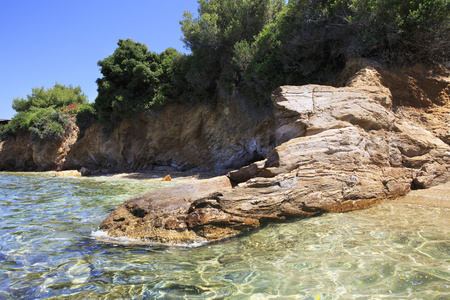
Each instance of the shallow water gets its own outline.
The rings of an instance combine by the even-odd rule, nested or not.
[[[116,207],[130,197],[170,183],[150,183],[149,181],[53,177],[20,173],[0,173],[0,299],[267,299],[450,299],[450,212],[448,208],[431,207],[391,201],[370,209],[342,214],[332,214],[286,223],[272,224],[250,234],[218,243],[195,247],[177,247],[119,244],[97,240],[93,235],[101,221]]]

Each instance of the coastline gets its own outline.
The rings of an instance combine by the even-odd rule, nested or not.
[[[217,169],[219,170],[199,171],[191,171],[157,170],[149,171],[145,170],[141,171],[129,171],[105,173],[96,173],[82,177],[80,172],[76,170],[50,171],[34,172],[36,171],[0,171],[0,174],[23,174],[39,176],[60,177],[79,177],[95,179],[137,180],[141,181],[158,182],[162,182],[165,176],[170,175],[171,181],[180,182],[203,180],[225,175],[232,169]],[[450,209],[450,181],[445,183],[425,189],[410,190],[406,195],[395,198],[391,200],[387,199],[380,202],[393,201],[400,203]]]
[[[410,191],[407,195],[393,200],[402,203],[416,205],[420,205],[432,207],[445,208],[450,209],[450,181],[427,189],[415,190]]]
[[[204,171],[179,171],[167,169],[165,170],[150,170],[134,171],[112,172],[95,172],[91,175],[82,176],[78,170],[48,171],[0,171],[0,174],[25,174],[39,176],[62,177],[77,177],[101,179],[103,178],[108,179],[141,180],[160,182],[168,175],[170,175],[171,179],[170,181],[184,181],[191,180],[195,181],[205,179],[226,175],[226,174],[233,169],[223,169]]]

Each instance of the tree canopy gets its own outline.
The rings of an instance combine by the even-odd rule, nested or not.
[[[169,100],[188,101],[214,101],[219,93],[239,93],[249,100],[264,102],[269,99],[270,92],[279,85],[288,84],[326,83],[342,69],[349,57],[361,57],[370,58],[392,66],[410,65],[417,63],[440,63],[450,61],[449,23],[450,5],[448,0],[422,0],[414,1],[392,0],[256,0],[198,0],[198,11],[196,15],[186,11],[180,23],[186,48],[192,51],[189,55],[183,55],[170,48],[161,54],[151,53],[145,45],[129,40],[120,40],[117,48],[112,55],[99,62],[103,76],[97,80],[99,94],[95,104],[101,121],[110,121],[130,116],[144,110],[159,107]]]
[[[67,106],[71,104],[83,104],[87,102],[87,98],[82,92],[81,87],[65,86],[61,84],[57,83],[53,87],[46,90],[44,87],[38,88],[33,88],[31,94],[27,95],[26,99],[22,98],[17,98],[13,100],[12,108],[18,112],[24,112],[29,111],[34,108],[46,108],[50,107],[57,108],[61,108]]]
[[[48,89],[40,88],[33,88],[31,94],[25,98],[17,98],[13,100],[12,107],[18,112],[9,123],[0,127],[0,139],[4,139],[19,134],[30,133],[32,141],[42,140],[59,139],[63,138],[67,126],[72,122],[73,117],[77,112],[79,105],[87,105],[87,100],[80,87],[67,86],[57,83],[53,87]]]
[[[95,103],[101,121],[111,121],[131,116],[163,101],[169,92],[167,85],[171,82],[174,70],[174,60],[181,55],[175,50],[171,48],[168,49],[160,55],[148,50],[147,46],[143,44],[129,39],[124,40],[119,40],[118,46],[112,55],[98,62],[103,76],[102,78],[97,79],[98,93]]]
[[[191,63],[186,75],[186,79],[193,88],[200,95],[204,95],[205,91],[211,93],[217,89],[216,81],[222,82],[222,87],[229,85],[233,86],[240,79],[234,57],[241,56],[242,48],[253,42],[260,31],[266,26],[273,22],[284,5],[284,1],[280,0],[199,0],[198,16],[194,18],[192,13],[185,11],[184,18],[180,23],[184,38],[182,38],[187,48],[191,50]]]

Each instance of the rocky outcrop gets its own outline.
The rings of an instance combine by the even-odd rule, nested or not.
[[[18,136],[8,139],[4,141],[0,141],[0,170],[13,171],[17,170],[22,171],[36,170],[37,166],[33,159],[33,149],[29,134],[26,135]]]
[[[65,130],[65,136],[59,140],[48,140],[32,141],[29,134],[14,137],[0,142],[0,170],[17,171],[41,171],[59,169],[63,168],[69,151],[71,150],[72,145],[76,142],[79,131],[77,126],[72,121]]]
[[[235,98],[219,100],[215,107],[205,104],[173,104],[158,112],[139,114],[133,119],[120,122],[110,131],[97,124],[89,128],[77,142],[78,130],[74,127],[61,142],[31,143],[28,135],[0,142],[0,170],[80,169],[84,167],[90,169],[107,168],[111,171],[124,170],[170,168],[182,171],[192,169],[237,168],[226,176],[163,189],[128,200],[103,221],[100,227],[113,237],[128,237],[148,242],[179,243],[214,241],[237,235],[268,222],[316,215],[328,212],[339,212],[368,207],[386,199],[404,195],[412,189],[426,188],[449,181],[450,149],[450,75],[446,69],[431,71],[418,67],[405,70],[387,71],[376,65],[361,68],[361,61],[347,66],[335,83],[338,87],[314,85],[281,87],[272,94],[273,107],[258,107]]]
[[[220,98],[215,106],[204,104],[191,105],[187,104],[171,104],[161,111],[141,114],[130,120],[126,120],[121,122],[109,132],[99,125],[89,127],[83,137],[72,147],[64,167],[70,169],[78,169],[83,166],[93,170],[100,168],[107,168],[112,171],[127,170],[150,170],[161,167],[171,168],[178,171],[184,171],[194,168],[204,169],[231,168],[236,168],[266,156],[275,146],[271,132],[272,120],[271,109],[264,107],[258,107],[235,98],[231,99]]]
[[[187,196],[182,193],[173,196],[171,188],[148,194],[127,201],[102,222],[99,227],[115,237],[129,237],[143,241],[167,243],[213,241],[237,235],[268,222],[316,215],[328,212],[339,212],[368,207],[386,199],[404,195],[412,189],[423,188],[446,182],[450,179],[450,146],[439,137],[449,136],[447,124],[438,129],[425,126],[423,116],[418,119],[404,113],[402,108],[392,106],[396,101],[391,89],[383,84],[384,77],[375,68],[365,68],[349,81],[349,87],[336,88],[316,85],[279,87],[272,96],[274,107],[272,132],[265,135],[274,137],[276,146],[266,158],[229,173],[228,178],[233,187],[226,185],[205,196],[210,190],[202,186],[206,183],[200,182],[182,187]],[[196,189],[202,189],[202,193],[196,194]]]
[[[140,239],[145,235],[146,239],[175,244],[179,243],[196,242],[204,241],[205,239],[195,234],[194,232],[187,230],[186,220],[184,212],[188,210],[193,200],[199,197],[205,197],[217,190],[227,189],[231,188],[230,180],[225,176],[221,176],[210,179],[206,179],[191,183],[180,184],[169,188],[156,190],[155,191],[132,198],[122,205],[107,217],[103,222],[101,227],[104,229],[110,229],[110,233],[115,232],[114,236],[124,236],[129,238]]]

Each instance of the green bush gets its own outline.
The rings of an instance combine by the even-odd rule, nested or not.
[[[373,59],[391,66],[405,66],[420,63],[431,64],[448,62],[450,58],[450,2],[446,0],[421,0],[415,1],[387,0],[295,0],[289,2],[284,11],[279,14],[275,22],[265,27],[259,34],[250,47],[253,56],[247,64],[239,88],[248,98],[267,99],[271,91],[279,85],[289,84],[296,85],[312,83],[325,84],[342,69],[348,57],[361,57]]]
[[[450,0],[418,0],[414,1],[392,0],[354,0],[347,3],[350,10],[349,23],[355,26],[356,31],[353,42],[351,54],[357,56],[372,57],[385,63],[397,65],[410,65],[416,63],[444,63],[450,61]]]
[[[82,135],[86,129],[91,125],[97,121],[98,117],[94,107],[94,104],[88,103],[79,106],[76,115],[76,124],[79,128]]]
[[[31,139],[33,142],[41,140],[60,140],[64,137],[65,133],[65,129],[70,122],[66,115],[61,112],[50,107],[48,108],[43,108],[36,111],[32,118],[30,122],[29,130],[31,134]]]
[[[75,87],[75,88],[71,86],[67,87],[58,83],[56,83],[52,88],[45,90],[44,87],[38,88],[32,88],[32,95],[27,95],[27,99],[21,98],[17,98],[13,100],[12,108],[18,112],[28,111],[33,108],[48,108],[46,107],[62,108],[72,104],[82,104],[87,102],[86,97],[82,92],[81,87]]]
[[[161,54],[158,54],[148,51],[148,47],[143,44],[129,40],[119,40],[118,47],[112,55],[97,63],[101,68],[102,78],[97,79],[98,91],[98,96],[95,101],[95,105],[101,122],[114,122],[124,118],[130,117],[149,108],[162,105],[168,98],[172,96],[170,87],[173,87],[174,74],[177,70],[175,62],[180,61],[181,54],[174,49],[170,48]]]
[[[32,119],[34,115],[34,113],[30,112],[18,112],[12,119],[8,124],[0,126],[0,139],[3,140],[16,136],[18,134],[24,134],[28,132],[29,132],[30,124]]]
[[[43,140],[57,140],[62,138],[65,134],[65,130],[78,112],[80,108],[88,106],[92,108],[92,105],[86,103],[86,97],[81,91],[80,87],[74,88],[71,86],[67,87],[57,83],[54,87],[46,90],[43,88],[34,88],[31,95],[27,95],[27,99],[18,98],[13,100],[13,108],[18,112],[9,123],[0,127],[0,138],[1,140],[21,134],[30,133],[32,141]]]

